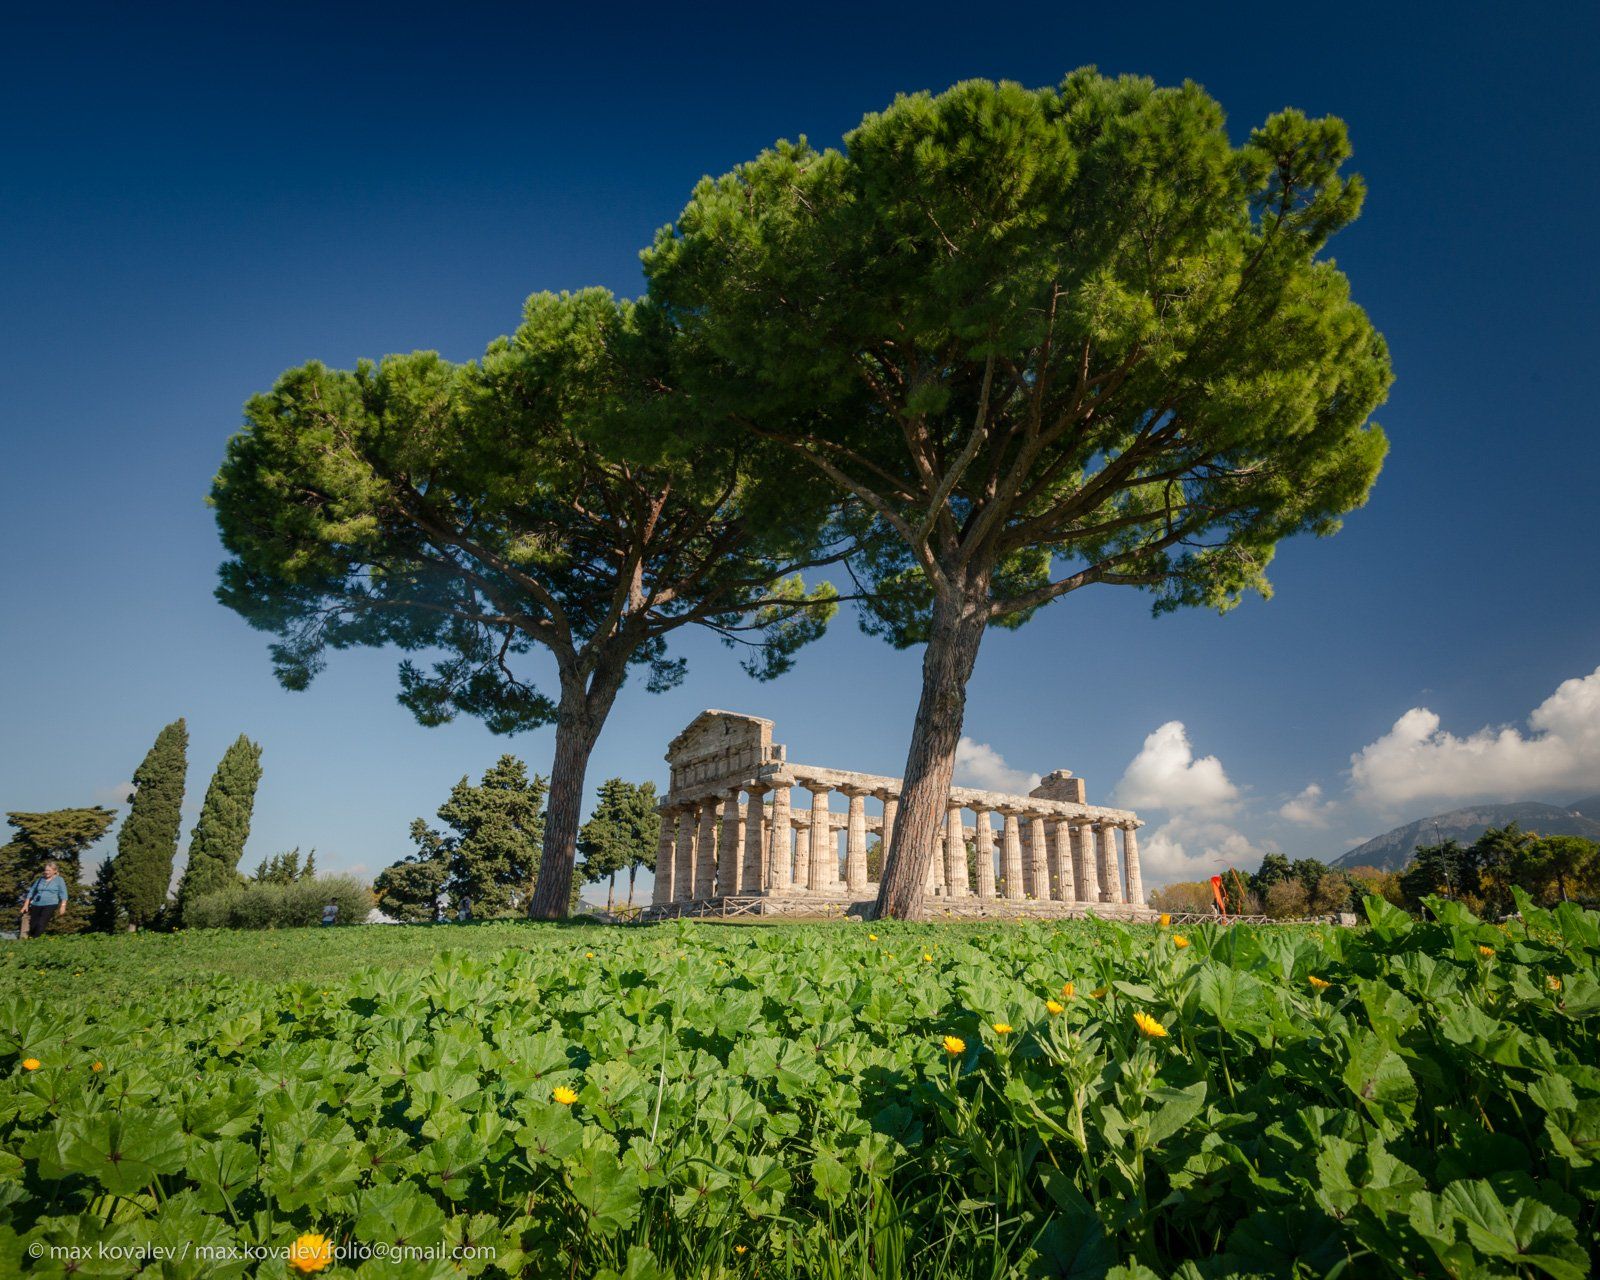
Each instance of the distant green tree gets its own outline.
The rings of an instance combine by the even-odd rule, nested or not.
[[[430,828],[424,819],[416,818],[411,825],[410,836],[417,847],[415,852],[388,866],[376,877],[373,887],[379,909],[391,918],[408,923],[422,923],[434,920],[449,877],[450,859],[442,835]]]
[[[1343,873],[1324,866],[1323,873],[1317,880],[1311,892],[1310,909],[1317,913],[1341,912],[1349,909],[1352,892],[1352,885],[1349,877]]]
[[[0,851],[0,905],[9,910],[20,901],[28,886],[42,872],[44,861],[54,859],[68,888],[69,903],[67,912],[52,924],[53,931],[76,932],[88,927],[93,915],[91,895],[81,888],[81,860],[83,853],[101,837],[116,819],[113,811],[100,806],[40,812],[10,812],[5,816],[14,833]]]
[[[1420,911],[1425,897],[1436,895],[1458,899],[1473,905],[1480,895],[1479,859],[1476,845],[1464,848],[1455,838],[1449,838],[1438,844],[1416,847],[1411,860],[1400,873],[1399,883],[1404,903],[1409,910]]]
[[[1293,876],[1272,882],[1263,898],[1263,907],[1269,917],[1275,919],[1296,919],[1305,916],[1309,909],[1309,900],[1307,892],[1301,880]]]
[[[1287,857],[1280,853],[1273,852],[1265,854],[1257,871],[1251,875],[1249,888],[1265,903],[1267,892],[1276,884],[1293,877],[1293,869]]]
[[[1571,901],[1574,897],[1593,902],[1595,895],[1597,865],[1600,860],[1600,845],[1583,837],[1568,835],[1554,835],[1540,838],[1532,850],[1532,877],[1543,891],[1535,895],[1551,902]]]
[[[315,849],[307,855],[303,866],[298,846],[293,849],[273,855],[261,861],[250,878],[252,882],[286,885],[314,878],[315,874]]]
[[[577,844],[584,881],[593,882],[609,877],[607,911],[614,910],[617,874],[626,870],[628,878],[627,906],[633,906],[636,876],[639,868],[653,866],[660,832],[660,816],[656,809],[657,795],[653,782],[635,784],[614,776],[601,784],[596,808],[580,831]]]
[[[1291,873],[1305,891],[1309,900],[1314,897],[1319,883],[1329,870],[1327,863],[1315,858],[1295,859],[1291,865]]]
[[[1503,828],[1488,828],[1469,850],[1477,865],[1485,910],[1498,915],[1514,908],[1513,888],[1521,888],[1539,905],[1550,906],[1563,901],[1579,900],[1587,904],[1600,900],[1600,845],[1578,836],[1558,835],[1541,837],[1512,823]]]
[[[188,736],[185,720],[181,718],[163,728],[133,777],[134,790],[130,811],[119,832],[117,852],[111,864],[109,885],[118,911],[134,929],[148,926],[160,917],[167,905],[179,835],[187,766],[186,755]]]
[[[178,886],[177,913],[181,923],[188,904],[200,896],[242,882],[238,867],[249,833],[255,795],[261,776],[261,747],[241,734],[225,751],[210,782],[191,838],[188,863]]]
[[[530,779],[523,761],[507,753],[474,784],[464,775],[436,815],[450,830],[443,833],[417,818],[409,831],[416,852],[390,866],[374,881],[381,907],[392,915],[398,910],[409,913],[401,918],[420,918],[424,909],[431,916],[433,901],[443,894],[456,902],[469,897],[476,918],[505,915],[525,907],[538,875],[543,835],[543,806],[547,791],[547,779],[537,775]],[[574,880],[568,888],[575,905],[579,885]],[[423,899],[435,883],[433,895]]]

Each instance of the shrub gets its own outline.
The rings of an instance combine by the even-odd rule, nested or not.
[[[208,928],[265,929],[319,925],[324,904],[331,900],[339,905],[339,924],[363,924],[373,904],[372,892],[364,884],[349,876],[328,876],[286,884],[254,882],[230,887],[198,898],[190,908],[188,918],[193,927]]]
[[[1265,913],[1271,919],[1286,919],[1302,917],[1308,913],[1308,897],[1304,885],[1297,880],[1285,880],[1273,884],[1266,890]]]

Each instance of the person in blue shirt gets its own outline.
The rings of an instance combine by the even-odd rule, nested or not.
[[[32,939],[42,936],[52,919],[66,912],[68,897],[67,886],[55,860],[44,863],[43,874],[28,887],[22,903],[22,912],[27,917],[28,935]]]

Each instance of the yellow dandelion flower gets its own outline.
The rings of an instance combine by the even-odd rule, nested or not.
[[[1103,999],[1108,993],[1108,987],[1102,986],[1091,991],[1091,997],[1097,1000]]]
[[[1164,1026],[1156,1019],[1142,1012],[1135,1012],[1134,1020],[1140,1032],[1148,1038],[1168,1038],[1168,1032]]]
[[[1169,927],[1171,923],[1171,917],[1169,913],[1162,912],[1159,917],[1159,926],[1163,928]]]
[[[1311,975],[1307,978],[1309,983],[1314,989],[1321,990],[1328,989],[1332,984],[1328,981],[1321,978],[1315,975]]]
[[[30,1057],[23,1060],[21,1064],[24,1070],[31,1071],[38,1070],[42,1064],[37,1058]]]
[[[1480,955],[1486,958],[1491,957],[1495,954],[1495,948],[1485,945],[1480,944],[1478,948]]]
[[[593,959],[595,954],[591,951],[585,953],[586,958]]]
[[[552,1091],[552,1099],[562,1105],[570,1106],[576,1102],[578,1098],[577,1092],[565,1085],[558,1085]]]
[[[933,958],[930,953],[922,953],[922,961],[925,963],[931,963]]]
[[[1066,1006],[1052,998],[1046,1000],[1045,1005],[1047,1011],[1052,1017],[1061,1014]]]
[[[1172,939],[1175,946],[1180,949],[1185,948],[1189,945],[1189,941],[1185,935],[1173,934]]]
[[[952,1035],[945,1035],[942,1040],[942,1046],[947,1054],[954,1056],[964,1053],[966,1049],[966,1044],[964,1040]]]
[[[103,1071],[103,1062],[97,1061],[91,1065],[91,1071],[97,1073]]]
[[[877,941],[879,936],[874,933],[869,933],[868,937],[870,941]]]
[[[747,1252],[747,1246],[740,1244],[734,1245],[734,1250],[736,1254],[742,1255]]]
[[[1562,982],[1560,978],[1555,975],[1548,975],[1546,979],[1546,984],[1549,990],[1555,992],[1559,992],[1562,988]]]
[[[1004,1035],[1009,1034],[1014,1030],[1010,1024],[1002,1022],[997,1022],[992,1024],[992,1028],[997,1034]]]
[[[1061,993],[1065,998],[1070,1000],[1075,997],[1076,991],[1074,982],[1065,982],[1061,989]]]
[[[299,1236],[290,1247],[288,1260],[291,1268],[303,1274],[307,1274],[325,1269],[332,1264],[332,1242],[321,1233],[309,1232]]]

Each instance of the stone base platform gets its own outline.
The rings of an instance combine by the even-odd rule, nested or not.
[[[877,895],[864,899],[845,894],[806,893],[716,897],[649,906],[641,913],[640,920],[648,923],[681,918],[790,917],[868,919]],[[1092,912],[1097,918],[1137,923],[1155,923],[1158,913],[1140,904],[1017,900],[935,896],[925,900],[925,922],[986,920],[1019,922],[1032,920],[1082,918]]]

